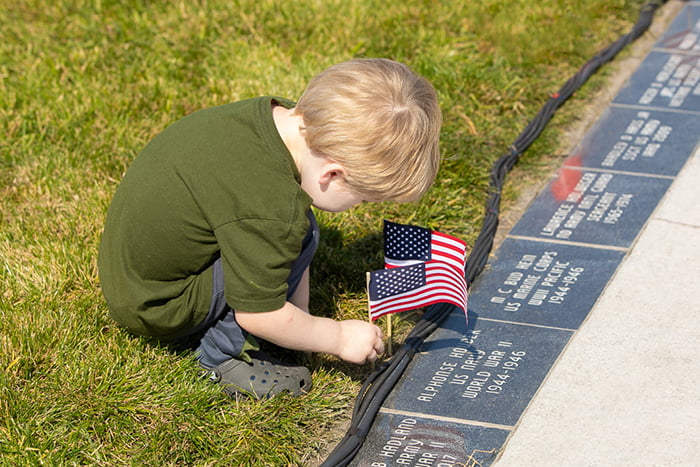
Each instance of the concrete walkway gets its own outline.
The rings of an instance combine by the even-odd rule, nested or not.
[[[635,244],[589,315],[560,357],[513,432],[495,466],[700,466],[700,150],[690,159],[639,236]]]

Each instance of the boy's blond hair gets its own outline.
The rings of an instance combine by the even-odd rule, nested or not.
[[[357,59],[334,65],[313,78],[297,103],[295,112],[303,117],[306,143],[314,153],[328,157],[346,168],[346,182],[353,191],[371,201],[412,201],[421,197],[434,181],[440,161],[439,140],[442,117],[435,90],[429,82],[400,63],[386,59]]]

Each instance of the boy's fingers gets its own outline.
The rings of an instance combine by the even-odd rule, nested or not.
[[[376,354],[380,355],[384,353],[384,344],[383,340],[379,339],[378,339],[375,344],[374,348],[376,352]]]
[[[378,354],[374,351],[372,351],[367,358],[368,363],[369,362],[373,362],[377,360],[378,356]]]

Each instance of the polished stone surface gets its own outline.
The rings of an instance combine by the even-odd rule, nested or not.
[[[492,427],[470,425],[451,421],[426,418],[414,414],[392,413],[380,413],[377,418],[372,430],[364,444],[363,449],[367,454],[356,457],[350,465],[360,467],[417,466],[429,466],[488,465],[493,462],[510,431]]]
[[[688,155],[697,144],[698,120],[682,113],[615,106],[610,106],[601,116],[598,121],[568,158],[564,161],[564,166],[574,169],[582,167],[664,176],[675,176],[685,164]]]
[[[559,170],[557,176],[536,199],[527,210],[512,230],[511,235],[530,237],[547,240],[565,241],[617,247],[629,247],[673,181],[667,178],[646,177],[608,172],[601,172],[566,166]]]
[[[700,155],[695,155],[672,187],[586,321],[575,335],[523,416],[497,463],[497,467],[533,467],[594,466],[598,467],[651,466],[695,467],[699,465],[698,444],[700,437],[700,368],[697,361],[700,350],[700,210],[696,201],[700,198]]]
[[[624,251],[507,238],[496,252],[490,265],[475,281],[469,301],[469,308],[483,318],[576,330],[585,318],[624,257]]]
[[[700,53],[700,3],[696,2],[687,4],[671,23],[655,46],[657,48],[681,50],[692,53]]]
[[[696,53],[656,51],[652,51],[643,62],[614,100],[614,103],[681,111],[700,111],[700,54]]]
[[[440,329],[428,338],[421,349],[422,353],[409,365],[402,382],[385,402],[384,407],[400,411],[426,414],[512,427],[517,421],[556,358],[571,337],[572,331],[520,325],[480,319],[475,315],[470,315],[470,329],[465,333],[453,331],[451,327],[460,327],[464,319],[456,309]]]

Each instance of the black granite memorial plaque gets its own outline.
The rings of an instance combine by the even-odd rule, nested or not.
[[[587,134],[569,158],[563,164],[571,168],[584,167],[658,175],[676,176],[697,144],[700,133],[700,118],[689,118],[685,114],[647,109],[635,109],[624,107],[610,107],[601,116],[596,124]]]
[[[630,78],[628,82],[620,91],[614,100],[615,104],[623,104],[653,107],[672,110],[689,111],[700,111],[700,53],[690,53],[684,52],[672,53],[652,51],[645,59],[637,70]]]
[[[510,234],[550,240],[561,240],[619,247],[629,247],[672,182],[669,178],[647,177],[587,170],[568,166],[560,169],[556,177],[538,196],[512,230]]]
[[[515,424],[564,346],[572,335],[572,331],[484,320],[471,313],[469,330],[465,332],[464,317],[462,312],[456,309],[444,322],[442,327],[430,336],[407,369],[400,384],[385,401],[384,407],[393,410],[499,425],[507,429]]]
[[[700,4],[696,3],[686,5],[676,17],[656,45],[656,47],[666,49],[674,49],[683,51],[700,53]]]
[[[588,314],[600,294],[624,257],[624,252],[612,250],[514,239],[505,240],[495,254],[495,258],[475,282],[469,300],[469,308],[482,318],[494,319],[576,330]]]
[[[376,418],[373,428],[358,454],[350,465],[358,467],[368,467],[413,466],[417,467],[440,466],[449,467],[480,466],[484,467],[492,463],[508,435],[509,431],[496,428],[470,425],[420,417],[412,414],[380,413]]]

